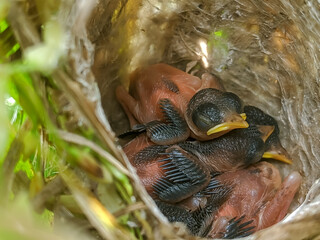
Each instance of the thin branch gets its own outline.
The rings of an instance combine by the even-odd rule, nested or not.
[[[115,158],[109,153],[93,142],[79,135],[78,135],[61,130],[57,130],[60,137],[64,140],[68,142],[73,143],[91,148],[94,151],[102,157],[106,159],[117,168],[117,169],[131,178],[132,178],[132,174]]]
[[[145,209],[147,208],[145,204],[141,202],[137,202],[137,203],[132,204],[127,207],[123,209],[121,209],[114,213],[112,214],[116,217],[120,217],[121,216],[137,210]]]
[[[45,204],[50,198],[56,195],[61,192],[62,192],[65,187],[61,177],[59,176],[57,176],[51,181],[36,195],[32,201],[33,206],[35,210],[40,212],[42,211]]]
[[[61,172],[61,177],[72,193],[77,203],[96,230],[100,233],[103,238],[107,240],[122,239],[133,239],[133,238],[129,231],[118,224],[116,219],[98,200],[89,190],[82,186],[82,181],[78,178],[74,172],[69,169],[67,169]]]

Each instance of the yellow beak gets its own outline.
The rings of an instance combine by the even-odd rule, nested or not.
[[[248,128],[249,126],[249,124],[245,121],[246,117],[245,113],[241,113],[243,114],[237,115],[233,116],[233,119],[228,120],[225,122],[217,125],[207,131],[207,135],[209,135],[225,131],[229,131],[234,129],[243,128]]]
[[[270,158],[275,160],[279,160],[280,161],[288,164],[292,164],[292,160],[291,160],[286,156],[285,155],[274,152],[270,152],[272,151],[268,152],[265,152],[262,157],[263,158]]]

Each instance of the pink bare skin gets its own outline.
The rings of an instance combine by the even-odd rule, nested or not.
[[[170,202],[178,202],[191,196],[206,187],[211,179],[211,173],[220,172],[228,172],[245,167],[260,160],[263,154],[264,148],[264,142],[261,137],[262,132],[244,129],[236,131],[231,134],[206,142],[195,141],[191,142],[187,141],[170,146],[162,146],[154,144],[148,137],[147,134],[142,134],[138,137],[134,139],[123,148],[132,164],[137,168],[137,172],[142,182],[150,194],[153,185],[159,185],[159,179],[169,181],[170,177],[170,172],[176,171],[176,175],[184,174],[186,170],[182,170],[183,165],[191,166],[195,166],[193,171],[198,171],[197,176],[192,179],[185,176],[183,181],[187,184],[191,183],[184,191],[180,192],[177,186],[174,191],[176,198]],[[198,195],[185,203],[196,206],[186,207],[191,210],[196,210],[198,203],[202,208],[207,200],[200,197]],[[169,161],[169,155],[164,155],[160,153],[171,153],[175,152],[176,157],[180,156],[180,160],[173,158]],[[273,131],[273,128],[262,128],[266,131]],[[167,183],[162,189],[170,190]],[[171,163],[170,170],[165,170]],[[199,184],[191,184],[197,180]],[[254,148],[254,154],[251,153]],[[162,159],[162,162],[157,161]],[[166,165],[165,169],[163,165]]]
[[[136,167],[137,163],[135,163],[134,159],[136,154],[143,149],[147,147],[155,144],[149,140],[149,138],[145,135],[147,134],[142,134],[136,137],[124,146],[123,145],[123,149],[127,156],[130,162]]]
[[[219,234],[227,224],[229,220],[235,217],[246,216],[242,222],[253,220],[252,224],[249,226],[255,226],[254,231],[257,231],[268,227],[280,221],[285,217],[296,192],[297,192],[301,183],[301,177],[298,172],[294,172],[287,176],[282,183],[278,169],[271,164],[266,162],[260,162],[247,168],[232,172],[225,173],[218,177],[217,178],[223,183],[233,185],[233,189],[229,198],[221,207],[215,217],[215,221],[209,237],[221,237]]]
[[[222,237],[220,232],[225,232],[226,227],[231,219],[236,217],[245,216],[241,221],[244,223],[252,220],[252,223],[247,227],[254,226],[253,232],[270,226],[280,221],[286,215],[293,198],[301,183],[301,176],[296,172],[291,173],[281,184],[281,177],[278,169],[271,164],[266,162],[260,162],[247,168],[226,172],[216,177],[223,185],[232,187],[228,200],[221,206],[217,206],[219,210],[212,215],[213,225],[208,237]],[[150,160],[146,159],[140,160],[136,158],[137,153],[146,147],[154,145],[145,134],[141,134],[125,146],[124,150],[132,164],[137,169],[137,173],[142,183],[150,195],[157,200],[157,196],[154,192],[153,185],[166,174],[161,167],[162,163],[158,161],[164,156],[160,156]],[[192,212],[207,205],[207,197],[194,195],[176,203],[180,207]]]
[[[123,149],[128,158],[131,163],[136,169],[137,174],[142,184],[145,188],[150,196],[154,199],[158,199],[158,196],[154,192],[154,187],[153,189],[154,184],[158,182],[162,178],[166,175],[165,170],[161,167],[164,163],[158,161],[168,157],[165,155],[157,155],[153,158],[141,158],[137,157],[141,151],[150,146],[156,146],[156,144],[150,141],[150,140],[145,132],[132,140],[123,147]],[[187,195],[184,195],[180,198],[187,198],[193,194],[198,190],[193,190],[193,192],[190,191]],[[208,177],[207,181],[208,183],[210,179]],[[202,200],[206,203],[205,199]],[[205,187],[207,183],[204,183]]]
[[[155,144],[150,141],[146,134],[141,134],[133,140],[123,147],[123,149],[132,165],[136,168],[137,174],[139,177],[141,182],[151,197],[156,198],[153,193],[152,185],[157,181],[165,174],[160,166],[162,164],[157,161],[162,157],[155,159],[151,161],[144,161],[142,162],[136,161],[135,157],[138,152],[147,147]]]
[[[163,120],[163,115],[159,106],[159,100],[165,98],[170,99],[173,104],[177,107],[182,115],[185,113],[188,103],[194,94],[200,90],[206,88],[215,88],[223,91],[224,89],[220,82],[211,75],[207,73],[203,74],[201,79],[195,76],[186,73],[178,69],[165,64],[160,63],[146,67],[139,68],[130,75],[130,81],[129,94],[122,85],[116,89],[116,96],[126,113],[129,119],[131,127],[139,123],[146,123],[155,120]]]

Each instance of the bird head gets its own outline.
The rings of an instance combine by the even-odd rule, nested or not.
[[[263,158],[268,158],[281,161],[285,163],[291,164],[292,162],[288,153],[283,147],[281,144],[279,137],[280,130],[279,129],[277,121],[272,117],[264,112],[260,109],[256,107],[252,106],[245,106],[244,109],[245,115],[246,113],[248,123],[253,126],[266,125],[272,126],[274,127],[274,131],[265,139],[265,153],[263,154]]]
[[[242,102],[238,96],[230,92],[223,92],[219,90],[211,88],[207,88],[199,91],[191,98],[186,111],[186,119],[189,126],[193,133],[201,140],[209,140],[220,136],[234,129],[242,128],[246,128],[250,125],[245,121],[246,115],[242,111]]]

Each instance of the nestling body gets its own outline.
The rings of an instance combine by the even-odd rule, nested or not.
[[[219,138],[204,142],[194,141],[188,141],[169,146],[157,145],[151,142],[145,134],[140,135],[125,146],[124,150],[132,164],[137,168],[137,172],[142,182],[151,196],[166,202],[177,202],[181,201],[205,188],[209,183],[212,178],[212,174],[230,171],[245,167],[260,160],[264,152],[264,142],[273,131],[273,127],[261,127],[261,129],[256,128],[240,129],[229,133]]]
[[[160,145],[164,145],[173,144],[185,140],[190,136],[199,140],[207,140],[215,138],[237,128],[245,128],[249,125],[244,121],[245,116],[241,115],[242,111],[242,103],[238,96],[229,92],[222,92],[223,88],[219,81],[209,74],[204,74],[202,79],[188,74],[180,70],[165,64],[156,64],[151,66],[138,69],[131,74],[130,79],[129,93],[125,90],[123,86],[119,86],[116,91],[117,98],[123,107],[129,119],[132,130],[128,133],[137,133],[146,131],[151,140]]]
[[[271,164],[266,162],[260,162],[245,169],[241,169],[234,172],[224,173],[216,178],[224,184],[229,184],[234,186],[229,198],[220,208],[214,219],[215,223],[209,236],[212,237],[219,237],[219,227],[223,226],[223,222],[226,223],[232,218],[244,215],[243,222],[252,221],[251,226],[254,226],[254,232],[268,227],[278,222],[284,218],[294,197],[300,186],[301,182],[301,175],[297,172],[293,172],[285,178],[281,184],[281,177],[278,169]]]

